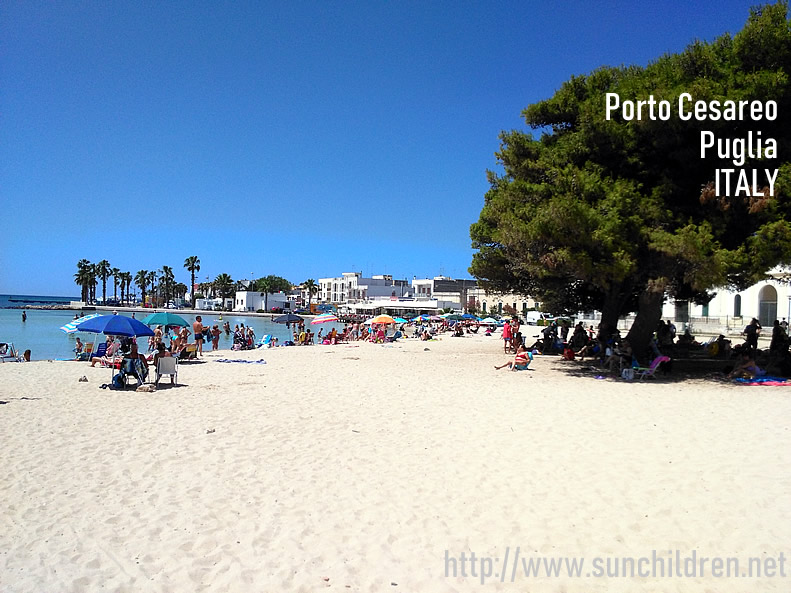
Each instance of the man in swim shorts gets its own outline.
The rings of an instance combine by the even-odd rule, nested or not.
[[[204,333],[205,329],[202,323],[202,316],[196,316],[196,320],[193,324],[193,332],[196,342],[198,355],[203,355],[203,349],[202,351]]]

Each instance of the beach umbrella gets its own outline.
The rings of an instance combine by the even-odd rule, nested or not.
[[[430,316],[428,319],[432,321],[442,321],[443,319],[444,318],[438,315],[432,315],[434,316]]]
[[[406,319],[399,317],[395,317],[394,320],[397,323],[408,323]]]
[[[480,321],[481,324],[488,325],[497,325],[498,321],[491,317],[488,317]]]
[[[325,313],[327,314],[322,314],[317,316],[310,324],[318,324],[330,322],[335,322],[340,321],[336,315],[329,313]]]
[[[462,315],[463,319],[468,320],[478,320],[481,319],[476,316],[468,313]]]
[[[443,317],[448,320],[455,321],[461,321],[465,319],[462,315],[454,314],[450,314]]]
[[[392,316],[382,314],[377,316],[370,320],[372,324],[387,324],[396,323]]]
[[[94,333],[102,333],[106,335],[131,337],[144,336],[153,336],[154,332],[144,324],[137,320],[120,315],[99,315],[79,325],[79,331],[84,331]]]
[[[303,321],[302,317],[295,315],[291,313],[287,313],[289,314],[282,315],[271,320],[276,323],[297,323]]]
[[[180,316],[169,312],[156,312],[158,313],[153,313],[141,320],[142,323],[149,326],[154,325],[161,325],[167,327],[179,326],[180,327],[189,327],[190,325],[187,321]]]
[[[87,321],[101,315],[99,313],[95,313],[75,320],[66,324],[59,328],[63,331],[68,334],[74,333],[80,331],[80,325]]]

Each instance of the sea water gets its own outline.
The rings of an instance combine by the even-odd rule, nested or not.
[[[25,309],[27,320],[22,322],[22,309],[0,309],[0,343],[12,343],[21,353],[30,348],[32,360],[42,360],[75,359],[74,350],[77,336],[85,343],[104,340],[104,336],[85,332],[67,334],[58,328],[75,319],[75,310],[55,310]],[[216,324],[221,328],[225,322],[229,322],[232,330],[238,323],[254,329],[257,342],[264,334],[273,334],[281,343],[292,338],[292,330],[286,328],[284,324],[273,323],[270,319],[254,316],[248,317],[234,313],[223,313],[221,321],[218,313],[200,313],[204,325],[212,326]],[[222,331],[219,342],[219,349],[229,350],[233,344],[233,334],[227,335]],[[325,334],[335,326],[341,332],[342,324],[327,323],[310,328],[317,334],[323,326]],[[178,314],[190,324],[190,328],[195,319],[195,312],[171,311]],[[148,337],[138,339],[142,352],[146,352],[148,347]],[[139,321],[149,313],[136,312],[135,316]],[[211,351],[211,345],[204,344],[204,351]],[[121,314],[131,317],[131,313],[120,311]],[[85,312],[86,316],[94,312]]]

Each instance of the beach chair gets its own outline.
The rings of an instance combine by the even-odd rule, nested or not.
[[[77,361],[89,361],[91,357],[93,351],[94,343],[85,343],[83,349],[83,351],[77,355]]]
[[[12,343],[0,343],[0,362],[12,361],[17,362],[21,360],[21,356]]]
[[[127,358],[122,360],[119,374],[121,383],[125,389],[127,387],[133,377],[137,382],[137,386],[143,385],[145,383],[147,376],[147,372],[146,368],[139,359],[133,359]]]
[[[172,377],[174,385],[177,385],[178,363],[178,357],[168,356],[166,357],[162,357],[157,360],[156,371],[155,385],[157,385],[161,377],[165,375],[169,375]]]
[[[101,358],[106,355],[107,347],[107,342],[102,342],[104,343],[99,344],[95,352],[89,353],[88,360],[92,360],[94,358]]]
[[[634,376],[642,380],[647,377],[654,377],[657,369],[661,363],[666,362],[672,360],[666,356],[657,356],[652,362],[649,367],[634,367]]]
[[[197,360],[197,344],[187,344],[179,353],[178,359],[181,361],[193,360]]]

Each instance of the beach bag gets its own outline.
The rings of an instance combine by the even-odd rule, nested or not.
[[[125,385],[123,375],[122,373],[118,373],[113,376],[112,381],[112,389],[124,389]]]
[[[622,378],[628,381],[630,381],[634,379],[634,369],[632,368],[626,368],[622,370],[621,374]]]

